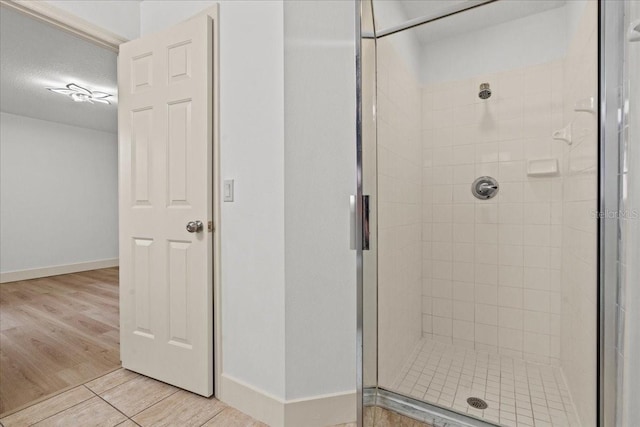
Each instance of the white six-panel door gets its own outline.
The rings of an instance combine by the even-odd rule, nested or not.
[[[213,394],[213,314],[212,233],[208,228],[212,213],[212,125],[212,22],[209,16],[200,16],[169,29],[120,45],[118,65],[119,99],[120,235],[120,300],[121,358],[123,367],[205,396]],[[203,230],[189,233],[185,226],[192,221],[202,221]]]

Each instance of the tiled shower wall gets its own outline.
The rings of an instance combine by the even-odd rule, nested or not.
[[[378,41],[378,95],[379,300],[379,384],[390,386],[421,336],[536,362],[563,365],[584,425],[592,425],[595,384],[595,236],[596,160],[597,138],[594,113],[574,111],[575,102],[596,95],[596,2],[589,2],[563,60],[462,80],[421,87],[387,38]],[[501,186],[497,198],[479,201],[471,195],[471,182],[483,174],[495,177]],[[527,175],[527,160],[558,159],[560,175],[534,176]],[[573,145],[552,138],[552,132],[573,122]],[[486,101],[478,97],[479,84],[488,81],[494,94]]]
[[[560,176],[527,177],[527,160],[555,158],[562,164],[563,143],[552,139],[552,131],[563,126],[563,62],[559,61],[465,80],[432,85],[423,89],[422,103],[423,185],[423,333],[440,340],[472,348],[494,351],[527,360],[558,364],[560,357],[560,331],[562,184]],[[471,183],[483,174],[496,178],[501,186],[498,195],[491,200],[477,200],[471,193]],[[489,82],[494,95],[486,100],[478,98],[479,84]]]
[[[573,127],[573,140],[571,145],[564,145],[562,223],[562,330],[561,363],[583,426],[596,426],[596,402],[597,284],[597,245],[598,241],[597,222],[594,212],[598,209],[597,199],[598,129],[596,112],[575,112],[576,103],[582,103],[591,97],[597,99],[598,54],[597,11],[597,2],[589,2],[570,43],[565,61],[564,80],[564,95],[565,101],[563,126],[572,123]]]
[[[383,39],[377,44],[378,166],[378,240],[378,354],[379,384],[388,387],[393,382],[421,336],[421,308],[420,304],[422,259],[421,224],[421,151],[420,128],[421,97],[418,82],[397,55],[392,43]]]

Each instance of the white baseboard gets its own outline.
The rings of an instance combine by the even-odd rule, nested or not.
[[[284,427],[284,402],[278,398],[242,382],[223,373],[221,376],[222,383],[220,388],[221,394],[218,398],[225,403],[267,424],[272,427]]]
[[[253,387],[222,373],[222,394],[219,399],[245,413],[273,427],[324,427],[356,421],[356,391],[351,392],[323,395],[308,398],[285,401]]]
[[[339,424],[355,422],[357,417],[356,412],[356,391],[340,393],[316,396],[309,398],[293,400],[287,401],[285,405],[285,427],[322,427],[333,426]]]
[[[118,257],[113,259],[109,259],[62,265],[39,268],[0,273],[0,283],[5,283],[39,278],[79,272],[105,268],[115,267],[119,265],[119,261]]]

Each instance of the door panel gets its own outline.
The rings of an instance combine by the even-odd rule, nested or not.
[[[205,226],[213,217],[212,180],[212,22],[209,16],[201,16],[161,32],[121,45],[118,68],[119,92],[120,216],[121,355],[123,367],[205,396],[213,394],[213,272],[212,235]],[[188,233],[186,223],[197,220],[206,224],[201,232]]]

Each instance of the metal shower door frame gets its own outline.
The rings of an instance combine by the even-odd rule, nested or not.
[[[624,2],[598,0],[598,59],[599,63],[598,90],[598,130],[599,134],[598,155],[598,212],[612,212],[618,210],[620,197],[619,172],[620,146],[619,142],[620,128],[619,110],[623,107],[622,87],[623,83]],[[362,42],[363,38],[374,39],[395,33],[499,0],[477,0],[451,7],[440,14],[415,19],[376,34],[362,34],[362,9],[364,0],[354,0],[355,9],[356,59],[356,118],[357,129],[356,152],[356,191],[357,327],[357,405],[358,427],[363,425],[364,400],[410,413],[423,410],[441,415],[443,420],[458,422],[462,425],[489,425],[450,411],[381,389],[363,390],[363,313],[364,275],[362,239],[363,151]],[[598,224],[598,308],[597,319],[598,337],[596,345],[597,357],[597,418],[599,427],[614,427],[616,423],[617,384],[618,366],[617,351],[617,325],[619,236],[619,219],[601,215]]]

